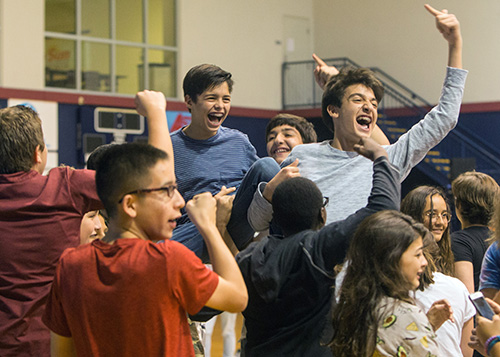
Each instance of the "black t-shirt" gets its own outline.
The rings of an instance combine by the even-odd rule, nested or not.
[[[455,262],[462,261],[468,261],[473,264],[474,282],[474,291],[477,291],[479,287],[479,278],[483,257],[489,245],[486,241],[490,236],[491,232],[487,226],[472,226],[462,230],[458,231],[451,234],[451,245],[455,260]]]

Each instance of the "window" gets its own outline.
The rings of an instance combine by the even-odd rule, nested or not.
[[[50,87],[124,94],[133,94],[145,88],[162,91],[167,97],[176,97],[177,50],[176,35],[176,5],[174,0],[45,0],[45,86]]]

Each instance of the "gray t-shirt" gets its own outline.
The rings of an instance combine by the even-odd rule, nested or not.
[[[373,173],[372,162],[355,152],[342,151],[331,147],[329,140],[320,143],[308,144],[296,146],[281,166],[287,166],[298,158],[300,174],[316,183],[320,189],[323,195],[330,198],[330,203],[327,207],[327,223],[344,219],[348,216],[366,205],[372,185],[372,177]],[[448,67],[439,103],[420,121],[416,124],[395,143],[386,147],[390,162],[401,172],[400,181],[404,180],[412,168],[422,160],[429,150],[438,144],[457,124],[467,71],[460,69]],[[270,221],[269,211],[271,204],[262,197],[262,184],[254,195],[254,200],[249,208],[248,215],[249,221],[254,228],[262,228],[266,221]]]

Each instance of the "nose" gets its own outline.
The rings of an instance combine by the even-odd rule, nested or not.
[[[96,231],[100,229],[102,229],[102,227],[99,217],[99,212],[98,215],[97,213],[93,219],[94,227],[94,231]]]
[[[284,136],[280,133],[278,134],[277,134],[274,141],[280,143],[282,143],[284,140]]]
[[[428,261],[426,260],[425,256],[422,255],[421,265],[423,269],[424,268],[428,265]]]
[[[220,98],[216,100],[215,103],[215,108],[218,109],[222,108],[223,106],[223,100],[224,99]]]
[[[174,195],[175,196],[171,199],[175,200],[175,207],[179,209],[183,208],[185,205],[185,201],[184,199],[178,190],[176,188]]]

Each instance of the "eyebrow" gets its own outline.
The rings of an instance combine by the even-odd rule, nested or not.
[[[363,98],[367,98],[364,94],[360,93],[356,93],[358,92],[354,93],[351,93],[353,94],[349,95],[348,99],[352,98],[354,96],[359,96]],[[377,97],[374,97],[369,100],[374,100],[378,102],[379,101],[375,98]]]

